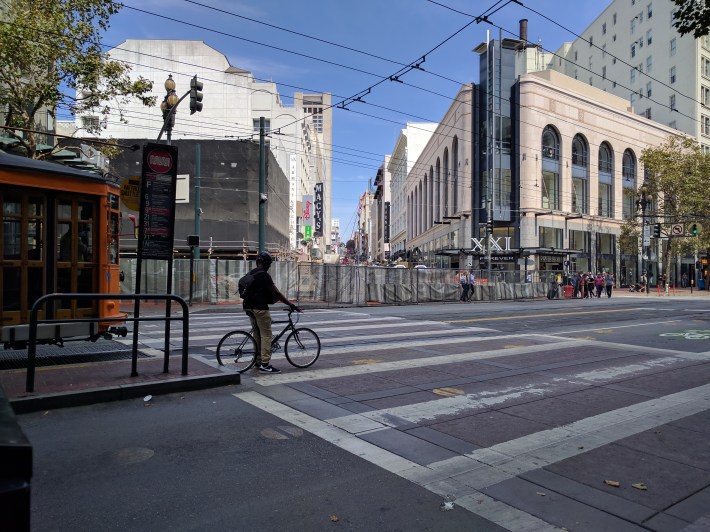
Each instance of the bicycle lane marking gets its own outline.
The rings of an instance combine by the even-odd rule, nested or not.
[[[558,528],[528,513],[494,499],[450,477],[447,473],[443,474],[432,469],[418,464],[363,440],[344,430],[253,391],[232,394],[237,398],[306,431],[387,471],[415,483],[431,492],[441,496],[451,495],[455,496],[455,504],[500,526],[512,531],[524,530],[559,531]]]

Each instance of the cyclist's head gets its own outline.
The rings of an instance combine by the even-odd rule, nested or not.
[[[269,253],[265,251],[261,251],[257,256],[256,262],[258,267],[259,264],[261,264],[264,271],[267,271],[270,267],[273,261],[272,257]]]

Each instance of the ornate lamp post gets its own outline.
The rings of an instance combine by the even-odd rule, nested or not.
[[[646,259],[647,255],[646,238],[646,230],[647,226],[646,221],[646,209],[651,201],[648,195],[648,183],[646,177],[644,180],[639,190],[640,197],[637,201],[637,205],[641,207],[642,213],[642,274],[646,276],[646,280],[644,289],[648,295],[649,292],[649,276],[647,270]]]
[[[171,145],[171,134],[175,119],[175,110],[173,109],[179,101],[179,98],[175,90],[176,86],[175,82],[170,74],[164,84],[166,90],[166,94],[160,105],[163,117],[164,124],[163,127],[165,129],[167,137],[167,144]]]

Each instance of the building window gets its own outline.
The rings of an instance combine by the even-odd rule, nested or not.
[[[640,37],[638,41],[639,45],[639,48],[642,48],[644,43],[643,37]]]
[[[646,34],[646,41],[648,46],[650,46],[652,43],[652,30],[648,30]]]
[[[563,247],[563,229],[541,226],[539,229],[539,247],[554,248],[559,249]]]
[[[100,125],[100,121],[98,116],[83,116],[81,119],[83,128],[90,131],[94,131],[98,130]]]
[[[670,14],[670,26],[673,27],[674,27],[674,21],[675,23],[677,9],[673,9]]]
[[[606,52],[606,45],[605,43],[602,47],[602,51],[603,53],[602,57],[605,58]]]
[[[615,42],[616,40],[616,34],[614,34],[612,38],[612,41]]]
[[[675,94],[671,94],[669,100],[669,106],[672,111],[677,109],[676,108],[675,106],[676,104],[676,96]]]
[[[710,116],[701,115],[701,132],[703,135],[710,136]]]
[[[632,84],[635,83],[636,75],[636,68],[634,67],[633,66],[630,70],[630,80]]]
[[[613,88],[616,88],[617,84],[617,82],[615,81],[613,81]]]
[[[589,46],[592,47],[593,45],[593,36],[590,36],[589,39]]]
[[[589,85],[592,86],[593,84],[593,77],[590,76],[589,79]]]
[[[632,218],[635,214],[636,188],[636,162],[632,151],[627,149],[624,153],[622,164],[623,191],[622,202],[622,215],[624,219]]]
[[[258,134],[259,132],[260,134],[260,119],[253,119],[253,132]],[[265,133],[269,134],[270,130],[270,119],[265,119]]]
[[[652,56],[648,56],[646,60],[646,71],[647,73],[651,73],[652,69]]]
[[[674,56],[676,53],[676,39],[674,38],[672,38],[670,42],[670,56]]]
[[[631,34],[634,34],[636,26],[636,22],[637,18],[635,16],[631,21],[630,26],[630,30]]]
[[[606,66],[603,66],[602,69],[602,78],[605,79],[606,79]]]
[[[653,12],[652,4],[648,4],[647,9],[647,18],[650,19],[652,18]]]
[[[599,182],[599,188],[598,192],[599,196],[598,209],[599,215],[605,217],[613,217],[613,195],[612,184]]]
[[[701,86],[701,103],[703,106],[710,107],[710,88],[706,86],[702,85],[704,86]]]
[[[672,129],[677,129],[677,125],[675,120],[669,123],[669,127],[674,128]]]
[[[575,63],[578,59],[578,52],[576,49],[574,53],[574,57]]]
[[[630,95],[630,103],[632,107],[635,105],[636,99],[636,93],[632,92]]]
[[[577,80],[578,78],[578,72],[576,68],[574,71],[574,79]]]
[[[710,59],[707,58],[703,56],[701,59],[701,72],[704,77],[710,78]]]
[[[702,47],[708,50],[710,50],[710,34],[702,37],[700,39]]]
[[[636,43],[635,43],[631,45],[630,50],[630,54],[632,58],[635,57],[636,53]]]
[[[676,67],[674,66],[670,68],[670,83],[673,84],[675,83],[676,79]]]
[[[607,31],[607,27],[606,23],[603,23],[602,26],[602,34],[605,35]]]
[[[589,168],[588,147],[584,138],[580,135],[575,135],[572,145],[572,212],[576,213],[585,214],[589,213]]]
[[[615,25],[617,21],[617,15],[615,12],[612,16],[613,24]]]
[[[612,64],[616,64],[616,57],[613,57],[612,60]]]
[[[542,208],[553,209],[560,209],[560,143],[558,134],[551,126],[547,126],[543,131],[542,140],[542,193],[541,204]]]
[[[645,118],[650,119],[651,119],[651,108],[647,108],[644,112],[643,115]]]

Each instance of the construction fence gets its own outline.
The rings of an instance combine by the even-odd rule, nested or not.
[[[406,304],[459,301],[462,291],[457,270],[403,268],[278,261],[273,263],[269,271],[277,287],[291,300],[328,305]],[[238,280],[255,266],[254,261],[215,259],[200,259],[193,262],[192,302],[207,304],[241,303],[238,291]],[[555,277],[538,271],[519,272],[493,271],[489,280],[487,270],[475,271],[476,283],[471,299],[475,301],[513,300],[545,297],[550,286],[546,281]],[[152,294],[166,293],[167,261],[143,260],[142,271],[141,292]],[[174,259],[173,264],[173,293],[187,300],[190,298],[190,259]],[[123,293],[133,293],[137,258],[121,259],[121,269],[124,275],[121,287]]]

